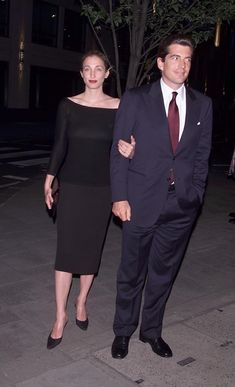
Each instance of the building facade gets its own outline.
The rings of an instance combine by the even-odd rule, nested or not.
[[[81,15],[78,5],[72,0],[0,0],[0,107],[14,109],[54,109],[63,96],[77,93],[81,90],[82,84],[79,73],[79,64],[82,53],[91,48],[94,43],[85,17]]]

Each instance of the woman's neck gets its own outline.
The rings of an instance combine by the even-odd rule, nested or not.
[[[96,90],[85,89],[85,91],[79,96],[83,99],[92,103],[98,102],[103,100],[108,97],[107,96],[103,91],[102,89],[94,89]]]

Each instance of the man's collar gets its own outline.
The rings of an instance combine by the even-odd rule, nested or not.
[[[180,86],[177,90],[175,90],[171,88],[164,82],[162,78],[160,80],[161,87],[163,91],[164,92],[168,94],[172,94],[172,92],[176,91],[180,96],[182,95],[185,89],[185,88],[184,84]]]

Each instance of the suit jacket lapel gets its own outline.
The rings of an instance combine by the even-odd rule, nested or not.
[[[146,93],[147,103],[149,108],[148,111],[148,119],[152,122],[158,126],[156,133],[167,145],[171,153],[172,149],[169,131],[168,122],[165,110],[163,98],[160,84],[160,80],[150,85]],[[196,130],[195,129],[198,118],[198,114],[200,107],[198,100],[192,89],[186,87],[186,113],[184,130],[179,143],[176,150],[176,155],[182,147],[187,146],[187,142],[192,134],[192,130]]]
[[[160,81],[158,81],[151,84],[148,93],[149,117],[149,119],[155,124],[153,125],[157,125],[157,129],[156,134],[161,137],[162,140],[164,140],[169,148],[169,151],[172,151],[171,142],[169,133],[168,122],[165,109],[162,92],[161,90]],[[150,95],[151,98],[149,98]],[[158,140],[159,142],[159,137]]]
[[[182,147],[187,146],[187,141],[192,133],[191,134],[191,130],[194,128],[198,118],[198,107],[199,107],[197,98],[196,97],[192,90],[192,89],[186,87],[186,113],[184,129],[179,143],[176,150],[176,154],[179,152]]]

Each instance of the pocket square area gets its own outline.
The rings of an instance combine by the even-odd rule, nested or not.
[[[200,122],[197,122],[197,125],[200,125]]]

